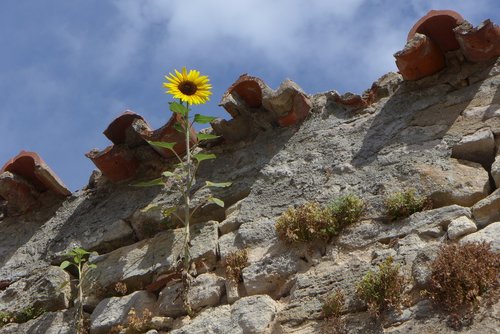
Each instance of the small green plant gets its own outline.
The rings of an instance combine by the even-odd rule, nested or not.
[[[61,263],[60,266],[61,269],[65,269],[71,266],[75,267],[77,271],[78,277],[77,281],[78,295],[77,329],[77,333],[85,333],[85,321],[83,309],[83,302],[84,294],[83,285],[89,271],[90,270],[96,268],[96,264],[88,264],[84,270],[84,264],[88,262],[88,258],[92,253],[85,250],[84,248],[76,247],[69,252],[66,256],[70,257],[72,260],[66,260]]]
[[[14,319],[16,323],[23,323],[33,319],[37,318],[45,312],[46,311],[42,308],[37,307],[33,306],[29,306],[24,308],[20,311],[15,313]]]
[[[393,220],[395,220],[408,217],[414,213],[430,209],[432,205],[429,198],[422,196],[417,195],[415,189],[407,189],[401,192],[396,192],[391,194],[386,198],[384,202],[386,210],[386,214]]]
[[[308,202],[296,208],[289,208],[277,219],[276,228],[279,237],[288,242],[306,242],[317,239],[322,240],[328,240],[339,232],[336,222],[329,209],[323,208],[316,202]]]
[[[329,209],[336,222],[337,226],[341,228],[345,227],[358,221],[361,217],[364,211],[365,207],[364,201],[357,196],[352,194],[348,194],[350,195],[341,196],[336,199],[329,205]]]
[[[226,270],[226,278],[234,282],[238,282],[241,281],[241,275],[242,271],[248,264],[248,254],[246,249],[242,249],[234,252],[229,253],[225,258]]]
[[[14,318],[12,314],[7,312],[0,311],[0,328],[7,324],[14,322]]]
[[[357,293],[359,297],[367,303],[368,310],[373,317],[379,318],[382,313],[383,312],[389,309],[396,309],[401,305],[403,292],[405,285],[405,279],[399,272],[399,266],[393,264],[393,260],[392,257],[388,257],[385,261],[378,265],[378,271],[369,271],[357,285]]]
[[[0,312],[0,328],[7,324],[12,323],[23,323],[33,319],[37,318],[45,312],[45,309],[33,306],[28,306],[18,311],[13,313],[7,312]]]
[[[315,202],[308,202],[296,208],[289,208],[279,217],[275,227],[280,238],[288,242],[306,242],[314,240],[323,240],[327,241],[340,232],[346,226],[359,220],[364,210],[364,202],[358,197],[354,195],[347,195],[336,198],[328,207],[323,207],[319,204]]]
[[[324,333],[331,334],[343,334],[347,333],[345,321],[342,318],[342,314],[344,310],[345,306],[345,298],[344,294],[340,289],[336,289],[336,290],[328,295],[323,302],[322,311],[325,318],[322,328]]]
[[[441,247],[436,258],[430,266],[431,270],[429,288],[426,294],[439,308],[445,310],[452,315],[451,324],[460,325],[460,318],[464,317],[472,319],[472,311],[481,299],[486,299],[498,297],[498,278],[500,266],[500,254],[492,250],[488,243],[467,243],[463,244],[448,244]]]

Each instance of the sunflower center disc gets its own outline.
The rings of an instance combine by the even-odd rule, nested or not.
[[[184,94],[189,96],[195,94],[197,90],[197,85],[192,82],[188,81],[184,81],[179,84],[178,89]]]

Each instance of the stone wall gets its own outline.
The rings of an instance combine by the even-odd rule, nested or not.
[[[147,308],[152,314],[152,327],[159,332],[184,333],[319,333],[323,329],[322,300],[338,287],[347,293],[345,318],[349,333],[440,333],[453,332],[427,299],[418,294],[428,277],[427,267],[440,245],[452,242],[488,241],[499,251],[500,207],[499,173],[500,149],[500,59],[497,54],[478,56],[470,51],[471,45],[458,38],[458,49],[442,51],[443,65],[417,79],[409,77],[398,61],[402,73],[387,73],[362,95],[327,92],[307,96],[294,82],[286,81],[274,91],[258,78],[242,75],[222,98],[222,104],[234,119],[214,123],[211,130],[223,138],[204,145],[203,150],[217,154],[217,159],[202,163],[193,197],[193,206],[201,204],[193,219],[191,250],[193,261],[191,285],[186,292],[179,273],[183,233],[178,221],[166,221],[160,209],[144,211],[145,206],[171,207],[176,204],[180,196],[167,187],[140,188],[129,186],[130,180],[146,179],[172,167],[170,158],[148,146],[144,139],[169,136],[169,124],[153,131],[141,117],[128,111],[112,123],[105,133],[114,145],[102,152],[88,153],[93,160],[105,154],[110,161],[133,161],[123,170],[113,171],[113,164],[101,163],[85,189],[71,195],[34,155],[31,169],[14,168],[23,154],[5,165],[0,176],[0,198],[5,199],[0,220],[0,312],[13,312],[35,306],[47,312],[23,324],[9,324],[0,329],[0,333],[74,333],[75,285],[60,286],[76,273],[58,269],[67,252],[77,246],[100,253],[89,260],[98,267],[89,272],[84,308],[90,317],[90,333],[109,333],[113,326],[124,324],[132,307],[140,317]],[[356,194],[368,204],[363,220],[347,228],[330,242],[287,244],[276,236],[275,221],[286,209],[312,200],[324,204],[343,194]],[[383,324],[373,321],[355,294],[356,282],[388,256],[392,256],[411,283],[406,291],[415,297],[399,312],[387,317]],[[382,206],[386,194],[411,187],[432,198],[435,209],[416,213],[407,218],[390,223]],[[243,269],[240,283],[226,278],[225,259],[231,252],[247,249],[248,265]],[[498,329],[497,304],[491,309],[480,309],[481,316],[467,329],[471,332],[492,333]],[[225,209],[203,202],[208,190],[199,188],[207,180],[233,182],[231,187],[214,191],[213,195],[226,201]],[[460,34],[475,33],[483,28],[467,28],[453,13]],[[188,316],[181,300],[186,295],[194,312]],[[433,34],[415,30],[432,41]]]

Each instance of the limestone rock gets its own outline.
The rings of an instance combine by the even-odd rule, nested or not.
[[[176,318],[187,314],[186,310],[184,306],[183,296],[184,288],[183,282],[179,280],[175,280],[168,283],[162,290],[159,295],[157,303],[155,307],[158,311],[160,315]]]
[[[11,284],[4,290],[0,290],[0,311],[7,312],[18,312],[28,307],[33,307],[49,311],[55,311],[68,308],[71,297],[71,285],[67,284],[61,289],[62,285],[70,280],[71,276],[66,272],[58,267],[50,266],[44,270],[34,273],[30,276],[21,279]]]
[[[295,283],[290,292],[289,300],[278,316],[278,321],[285,330],[284,332],[289,332],[301,325],[304,321],[320,319],[322,316],[322,301],[330,293],[334,291],[338,288],[343,291],[346,299],[346,306],[347,312],[357,312],[363,310],[363,305],[355,296],[355,284],[352,282],[358,282],[362,277],[370,268],[370,264],[360,260],[353,256],[341,262],[335,263],[325,261],[308,271],[303,273],[297,274],[295,278]]]
[[[223,278],[212,273],[206,273],[198,276],[192,281],[189,288],[187,297],[189,301],[190,305],[194,310],[198,310],[206,306],[214,306],[218,305],[221,297],[224,291],[224,278]]]
[[[271,325],[278,310],[278,304],[270,297],[266,295],[259,295],[242,298],[235,302],[231,307],[231,320],[241,329],[244,334],[256,333],[260,334],[271,333]]]
[[[219,240],[219,248],[222,259],[230,253],[239,249],[248,248],[265,247],[277,240],[277,237],[274,220],[263,218],[255,221],[242,224],[238,230],[230,232],[221,236]]]
[[[448,170],[432,165],[422,165],[418,167],[422,180],[431,193],[431,197],[435,206],[439,207],[448,205],[457,204],[463,206],[471,206],[488,195],[489,189],[489,177],[487,172],[480,164],[461,160],[450,159],[450,165]]]
[[[90,334],[108,334],[113,326],[122,324],[126,325],[129,312],[133,307],[140,318],[144,310],[155,311],[154,307],[156,302],[156,296],[151,293],[144,291],[137,291],[129,295],[122,297],[115,297],[103,299],[96,307],[91,316]]]
[[[257,295],[243,298],[237,301],[232,306],[224,305],[214,308],[210,308],[202,312],[194,318],[191,323],[171,332],[173,334],[191,334],[214,333],[249,334],[270,334],[273,330],[273,322],[278,309],[278,304],[271,297],[264,295]]]
[[[0,333],[5,334],[22,334],[20,333],[35,334],[41,333],[48,334],[72,334],[76,333],[75,322],[76,310],[73,309],[55,312],[48,312],[43,314],[37,318],[21,324],[8,324],[0,329]]]
[[[393,239],[402,237],[412,233],[428,237],[436,238],[444,234],[444,230],[452,220],[462,216],[471,217],[471,209],[456,205],[452,205],[416,213],[409,217],[399,222],[395,222],[388,224],[366,221],[347,228],[341,233],[337,242],[341,247],[356,248],[361,248],[378,241],[387,241]]]
[[[500,189],[498,189],[490,195],[474,205],[472,208],[472,212],[473,216],[477,223],[478,227],[483,227],[493,222],[500,220]]]
[[[130,218],[130,222],[133,229],[135,233],[139,240],[150,238],[160,231],[165,230],[165,225],[161,224],[165,219],[162,213],[162,209],[161,204],[155,207],[147,210],[140,209],[135,212]]]
[[[448,229],[447,233],[450,240],[455,240],[463,236],[477,231],[477,226],[472,220],[465,216],[462,216],[455,219],[448,225]]]
[[[500,154],[498,154],[495,159],[491,167],[491,174],[496,186],[496,188],[500,188]]]
[[[109,253],[93,258],[92,262],[98,267],[89,273],[89,283],[102,289],[108,289],[117,282],[124,282],[132,290],[138,290],[151,283],[154,273],[171,271],[177,265],[177,261],[181,256],[183,249],[184,233],[183,229],[163,231],[150,239],[146,239],[129,246],[123,247]],[[216,260],[217,237],[217,225],[213,222],[194,225],[191,230],[192,236],[190,254],[195,263],[203,263],[213,266]]]
[[[242,270],[243,282],[248,295],[268,294],[274,297],[278,297],[286,292],[282,289],[286,280],[289,276],[309,267],[310,265],[305,258],[306,249],[302,247],[291,249],[288,245],[279,243],[275,246],[271,247],[263,258],[251,264]]]
[[[495,154],[495,142],[493,134],[490,128],[482,128],[474,133],[463,137],[457,145],[452,148],[452,157],[458,159],[470,161],[482,164],[484,166],[488,166],[493,162]]]
[[[496,251],[500,251],[500,222],[496,222],[487,226],[483,229],[476,232],[468,235],[461,239],[460,243],[480,242],[484,242],[491,243],[491,248]]]

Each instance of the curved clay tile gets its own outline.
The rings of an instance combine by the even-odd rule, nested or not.
[[[103,133],[111,141],[115,144],[126,144],[130,146],[136,146],[144,143],[141,134],[151,130],[151,128],[142,116],[135,113],[133,111],[127,110],[112,121]]]
[[[403,50],[393,54],[396,59],[396,64],[401,74],[405,80],[417,80],[436,73],[445,67],[445,58],[443,53],[430,38],[421,34],[416,34],[407,44]]]
[[[227,91],[226,94],[230,94],[235,91],[244,102],[251,108],[260,108],[262,104],[262,87],[266,86],[264,82],[260,78],[249,76],[243,73],[238,79]]]
[[[454,29],[455,35],[461,47],[463,53],[467,59],[472,62],[476,62],[485,61],[495,57],[500,56],[500,26],[494,24],[488,19],[483,22],[479,27],[475,28],[469,23],[465,22]]]
[[[406,40],[409,41],[418,33],[426,35],[444,52],[455,50],[459,48],[459,44],[454,34],[453,29],[464,21],[463,17],[457,12],[450,10],[431,10],[412,27]]]
[[[111,145],[102,151],[96,150],[92,150],[85,154],[101,171],[107,178],[113,182],[118,182],[132,179],[136,174],[139,167],[139,162],[134,155],[132,151],[123,145]]]
[[[154,141],[173,142],[177,143],[174,147],[175,152],[180,156],[184,155],[185,151],[185,135],[175,129],[174,125],[180,121],[181,116],[175,112],[170,119],[165,125],[158,129],[151,132],[140,134],[144,140]],[[153,145],[152,148],[165,158],[170,158],[176,156],[173,152],[167,149],[159,148]],[[197,137],[196,132],[190,124],[190,144],[191,146],[197,143]]]
[[[0,171],[0,174],[7,171],[12,173],[21,177],[34,186],[39,192],[50,191],[60,195],[67,196],[71,195],[71,193],[55,173],[50,168],[37,153],[33,152],[21,151],[18,155],[7,162]]]

